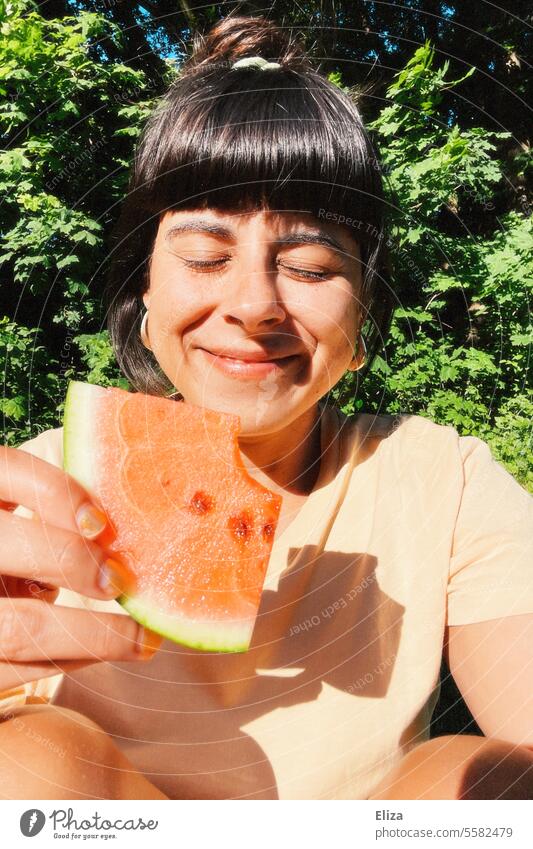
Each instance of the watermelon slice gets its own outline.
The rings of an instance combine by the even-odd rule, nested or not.
[[[239,417],[170,399],[71,381],[67,392],[64,417],[64,469],[84,486],[109,517],[111,526],[99,539],[111,553],[117,554],[134,574],[136,585],[132,592],[117,599],[134,619],[171,640],[199,649],[223,652],[243,652],[249,648],[282,501],[280,497],[253,479],[244,468],[238,447]]]

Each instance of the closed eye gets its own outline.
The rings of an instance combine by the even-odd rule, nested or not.
[[[221,259],[210,261],[190,260],[184,259],[184,261],[188,267],[199,269],[214,269],[220,266],[221,263],[227,261],[227,258],[221,258]]]
[[[191,260],[183,259],[187,266],[200,272],[205,271],[216,271],[220,270],[223,263],[227,262],[230,257],[226,257],[210,261]],[[330,276],[330,272],[315,272],[305,269],[298,268],[286,265],[280,266],[289,271],[311,280],[322,280]]]
[[[328,272],[314,272],[304,269],[300,269],[284,265],[282,267],[297,274],[310,279],[317,280],[321,280],[325,279],[330,276]]]

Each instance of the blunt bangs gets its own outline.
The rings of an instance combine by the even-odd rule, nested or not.
[[[364,274],[360,302],[371,323],[364,332],[369,356],[359,374],[363,378],[388,334],[393,308],[385,249],[385,206],[379,160],[353,99],[319,73],[286,67],[273,70],[231,69],[228,62],[216,62],[189,71],[177,79],[155,109],[145,127],[136,152],[128,193],[113,237],[110,272],[106,293],[110,336],[120,368],[136,390],[161,395],[173,390],[151,352],[144,348],[138,334],[143,308],[142,295],[149,287],[149,262],[161,215],[170,210],[209,208],[229,213],[265,210],[310,214],[315,219],[344,225],[359,245]]]
[[[296,71],[251,71],[229,70],[222,76],[214,71],[198,86],[194,77],[181,83],[167,95],[147,129],[146,140],[137,163],[137,199],[149,217],[168,210],[194,206],[236,210],[264,208],[307,212],[321,219],[326,212],[363,222],[362,232],[382,229],[381,182],[376,157],[355,105],[336,87],[317,74],[303,75]]]

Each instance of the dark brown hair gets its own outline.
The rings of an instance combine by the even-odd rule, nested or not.
[[[149,118],[137,148],[128,192],[113,238],[110,272],[106,289],[109,333],[120,368],[135,389],[150,394],[166,394],[172,387],[151,352],[142,345],[138,331],[143,310],[142,294],[148,289],[148,266],[161,214],[170,209],[213,208],[226,212],[270,209],[308,212],[320,219],[356,222],[348,228],[360,245],[364,273],[360,299],[368,324],[363,328],[368,350],[367,362],[358,375],[364,376],[388,335],[394,302],[388,279],[385,249],[385,205],[378,157],[358,111],[354,92],[346,92],[315,71],[301,43],[265,17],[227,16],[204,36],[196,35],[192,52],[177,78]],[[256,55],[281,63],[282,69],[231,68],[235,60]]]

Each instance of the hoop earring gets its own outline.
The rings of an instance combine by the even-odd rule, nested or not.
[[[364,352],[364,356],[362,361],[357,365],[353,365],[357,363],[357,357],[354,357],[349,367],[349,371],[357,371],[361,369],[364,365],[366,361],[368,353],[366,342],[362,333],[358,336],[363,346]]]
[[[147,329],[148,309],[144,313],[141,323],[140,330],[140,336],[142,343],[148,350],[152,350],[150,345],[149,340]]]

